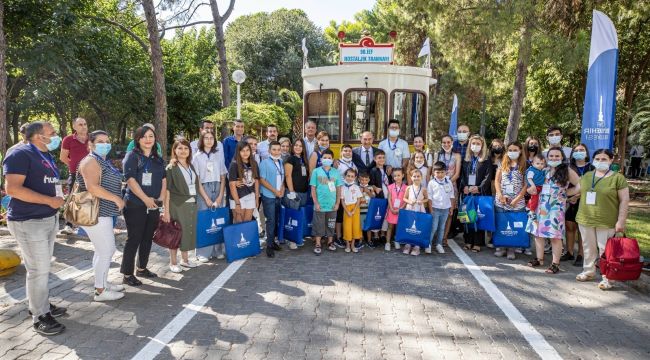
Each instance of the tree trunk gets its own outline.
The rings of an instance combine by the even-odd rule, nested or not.
[[[5,65],[6,55],[6,42],[4,30],[4,1],[0,0],[0,152],[4,154],[7,147],[7,126],[6,128],[7,120],[7,77]]]
[[[11,123],[12,127],[13,139],[12,144],[15,144],[19,142],[19,121],[21,113],[20,109],[15,109],[12,113]]]
[[[513,89],[512,100],[506,133],[504,138],[506,144],[517,141],[518,133],[526,90],[526,85],[527,69],[531,53],[531,38],[532,36],[530,19],[529,21],[527,17],[524,21],[521,38],[519,46],[514,87]]]
[[[167,151],[167,105],[163,61],[163,57],[158,30],[157,20],[153,0],[142,0],[143,7],[147,23],[147,28],[150,47],[149,52],[152,72],[154,92],[155,114],[154,124],[156,128],[157,140],[160,144],[163,152],[163,156],[166,157]]]
[[[223,25],[230,15],[234,6],[235,0],[230,0],[228,9],[223,16],[219,14],[218,4],[216,0],[210,0],[211,11],[215,28],[216,44],[218,55],[219,70],[220,74],[222,107],[226,107],[230,105],[231,100],[229,84],[230,85],[229,71],[227,64],[224,32],[223,29]]]

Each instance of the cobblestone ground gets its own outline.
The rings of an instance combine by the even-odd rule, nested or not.
[[[242,266],[158,355],[157,359],[451,359],[534,359],[540,357],[451,250],[442,255],[407,256],[397,252],[365,249],[359,254],[347,254],[340,250],[315,257],[308,246],[296,251],[283,250],[273,260],[262,256],[247,260]],[[69,307],[69,314],[60,320],[68,327],[62,335],[46,338],[32,332],[25,302],[0,307],[0,359],[63,359],[130,359],[227,267],[225,261],[215,261],[177,275],[167,270],[168,257],[164,250],[155,246],[150,269],[162,276],[138,288],[128,288],[124,299],[108,303],[92,303],[92,271],[64,282],[51,291],[52,303]],[[470,256],[539,333],[566,359],[650,359],[650,297],[622,285],[607,293],[597,289],[596,283],[576,283],[574,278],[579,269],[563,263],[563,272],[554,276],[525,267],[528,257],[521,255],[514,261],[494,257],[488,250]],[[93,257],[89,245],[59,240],[55,247],[55,260],[83,261]],[[25,278],[20,272],[0,281],[0,288],[7,292],[15,289]],[[115,262],[110,278],[117,283],[121,280]],[[119,246],[116,261],[121,255]]]

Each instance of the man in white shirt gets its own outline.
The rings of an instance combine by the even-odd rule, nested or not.
[[[562,146],[562,142],[563,136],[561,128],[557,126],[550,126],[547,131],[547,139],[549,146],[543,153],[546,158],[548,150],[552,147],[561,147],[564,153],[566,162],[569,163],[572,150],[571,147]],[[591,149],[593,151],[597,149]]]
[[[630,153],[630,174],[631,178],[638,178],[640,175],[642,162],[645,155],[644,152],[644,148],[642,144],[637,144],[631,148]]]
[[[388,133],[388,137],[380,142],[378,148],[384,151],[386,155],[386,163],[389,173],[392,168],[406,168],[406,167],[410,158],[410,152],[408,144],[405,140],[399,138],[400,130],[399,120],[394,119],[389,120]]]
[[[317,145],[317,141],[316,137],[317,127],[316,123],[312,120],[310,120],[305,123],[304,128],[305,135],[304,139],[306,150],[307,159],[309,159],[314,150]]]
[[[214,135],[214,124],[209,120],[204,119],[203,121],[202,119],[201,125],[199,129],[199,136],[208,131],[212,132]],[[192,152],[193,155],[197,153],[198,151],[198,139],[191,142],[190,145]]]
[[[270,124],[267,126],[266,133],[267,139],[257,144],[257,154],[259,155],[260,161],[267,159],[270,156],[269,151],[269,144],[274,141],[277,141],[278,137],[278,130],[276,124]]]

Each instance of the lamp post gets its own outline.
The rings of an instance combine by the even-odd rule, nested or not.
[[[237,119],[241,121],[241,97],[240,90],[241,84],[245,81],[246,77],[246,74],[241,70],[235,70],[232,74],[232,79],[237,85]]]

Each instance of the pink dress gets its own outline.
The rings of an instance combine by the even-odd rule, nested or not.
[[[395,183],[388,185],[388,191],[390,194],[390,201],[393,201],[392,205],[395,207],[396,200],[399,200],[399,208],[404,208],[405,204],[404,201],[404,197],[406,193],[407,186],[406,183],[402,183],[400,188],[397,187]],[[393,224],[393,225],[397,224],[398,218],[398,214],[393,214],[390,210],[390,208],[387,208],[386,220],[389,224]]]

